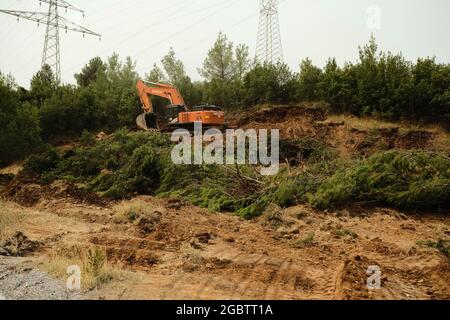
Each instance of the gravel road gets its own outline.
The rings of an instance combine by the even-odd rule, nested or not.
[[[65,283],[57,279],[53,278],[46,273],[40,271],[30,266],[25,259],[4,257],[0,257],[0,300],[72,300],[81,299],[80,295],[76,293],[71,293],[66,290]]]

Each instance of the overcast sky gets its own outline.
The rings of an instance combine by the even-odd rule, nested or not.
[[[246,43],[254,56],[258,24],[259,0],[68,0],[72,4],[85,10],[85,19],[80,13],[61,10],[61,15],[103,35],[101,42],[96,38],[71,32],[67,34],[61,31],[61,69],[63,83],[74,83],[73,74],[77,72],[94,56],[105,58],[116,52],[123,58],[129,54],[137,63],[137,71],[143,76],[172,46],[184,64],[189,74],[195,80],[201,79],[197,71],[219,32],[225,32],[234,43]],[[323,66],[328,57],[335,56],[340,64],[357,59],[357,46],[367,42],[372,32],[380,45],[384,51],[402,52],[407,59],[414,60],[420,57],[435,56],[439,62],[450,63],[450,18],[450,0],[281,0],[279,15],[285,62],[297,71],[300,60],[309,57],[319,66]],[[31,76],[40,68],[45,29],[42,25],[38,28],[36,23],[21,19],[18,24],[15,17],[0,13],[0,71],[12,74],[20,85],[28,88]],[[0,0],[0,8],[12,10],[46,11],[47,6],[44,2],[40,8],[38,0]]]

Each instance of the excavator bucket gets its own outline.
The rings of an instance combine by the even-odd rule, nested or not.
[[[136,123],[138,127],[139,128],[146,131],[152,131],[159,130],[158,125],[157,118],[156,114],[152,113],[143,113],[136,118]]]

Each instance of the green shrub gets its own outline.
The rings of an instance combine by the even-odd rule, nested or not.
[[[4,76],[0,71],[0,166],[7,165],[17,160],[21,160],[32,152],[38,149],[42,146],[42,141],[40,136],[41,132],[41,127],[39,121],[38,108],[27,102],[23,102],[20,98],[20,94],[14,81],[10,76]]]
[[[55,169],[58,164],[60,160],[60,156],[55,148],[48,146],[46,146],[42,152],[31,156],[27,161],[24,166],[24,170],[28,172],[39,173],[44,173]]]
[[[332,177],[324,181],[316,192],[309,195],[309,200],[314,207],[324,209],[336,204],[351,202],[358,202],[390,205],[399,208],[450,208],[450,161],[446,157],[421,151],[401,151],[393,150],[377,154],[366,160],[361,161],[352,167],[339,169]]]
[[[287,207],[298,204],[307,202],[308,200],[307,194],[316,192],[322,182],[334,174],[337,169],[348,165],[348,161],[340,159],[332,159],[328,155],[333,153],[326,153],[317,152],[316,156],[309,160],[305,168],[299,171],[295,171],[292,173],[287,173],[286,171],[282,171],[276,176],[274,178],[273,184],[274,186],[269,194],[270,201],[282,207]],[[313,161],[312,159],[319,159],[322,158],[322,160]]]
[[[95,139],[93,134],[92,134],[87,130],[83,130],[83,131],[80,138],[80,143],[84,146],[91,146],[95,144]]]

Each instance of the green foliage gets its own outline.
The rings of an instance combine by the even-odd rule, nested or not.
[[[45,101],[40,111],[40,120],[44,130],[44,136],[61,135],[70,135],[79,134],[84,130],[94,129],[100,126],[100,111],[92,89],[90,88],[84,88],[78,89],[72,86],[60,86],[55,92],[52,97]]]
[[[245,75],[251,68],[251,62],[250,58],[249,47],[244,44],[240,44],[236,46],[235,53],[235,67],[234,76],[237,81],[242,81]]]
[[[81,135],[80,139],[80,143],[84,146],[91,146],[95,144],[95,140],[94,135],[90,133],[90,132],[85,129],[84,129]]]
[[[91,59],[87,65],[83,67],[81,73],[75,74],[75,78],[79,87],[87,87],[95,83],[98,78],[105,75],[106,67],[100,57],[96,57]]]
[[[208,81],[219,79],[223,81],[227,80],[231,80],[235,75],[235,69],[233,47],[233,43],[228,41],[226,35],[220,33],[216,41],[213,46],[209,51],[207,57],[204,61],[202,69],[199,69],[199,73]]]
[[[12,78],[4,76],[0,72],[0,166],[8,164],[25,156],[40,147],[42,143],[40,136],[41,131],[38,114],[38,109],[27,102],[21,102],[19,93]]]
[[[31,81],[30,92],[31,96],[33,100],[33,104],[36,104],[39,109],[43,105],[44,101],[52,96],[55,89],[56,89],[57,85],[55,77],[51,68],[49,65],[44,65],[41,70],[34,75]]]
[[[27,172],[39,173],[44,180],[49,181],[70,177],[76,181],[85,183],[88,190],[102,193],[105,197],[120,199],[137,194],[157,195],[163,197],[177,197],[185,199],[196,205],[208,208],[214,211],[226,211],[237,212],[244,209],[253,210],[252,215],[260,214],[264,209],[263,204],[258,207],[252,206],[255,201],[259,201],[257,195],[248,190],[248,185],[231,174],[232,168],[220,166],[174,165],[170,157],[172,144],[166,135],[155,133],[131,133],[125,130],[119,130],[106,140],[78,147],[65,152],[60,155],[53,149],[49,149],[42,153],[31,157],[25,165]],[[250,175],[251,171],[244,168],[240,168],[246,175]],[[250,213],[242,211],[243,215],[248,217]]]
[[[66,85],[57,85],[52,71],[49,66],[44,66],[33,78],[31,82],[31,88],[28,93],[24,88],[15,93],[18,99],[30,103],[32,107],[27,106],[28,113],[21,113],[30,127],[29,131],[23,130],[28,134],[35,137],[34,144],[41,134],[35,130],[36,125],[42,127],[42,137],[47,138],[57,136],[71,136],[78,135],[85,130],[114,130],[123,126],[134,126],[136,116],[140,113],[139,103],[135,87],[138,76],[135,70],[135,64],[128,56],[123,63],[117,54],[113,54],[105,64],[98,57],[91,60],[80,73],[75,75],[78,86]],[[8,103],[12,107],[15,103]]]
[[[252,105],[270,103],[281,103],[281,104],[290,102],[294,99],[295,89],[296,87],[295,76],[286,64],[280,63],[275,64],[258,64],[245,75],[244,80],[244,87],[246,88],[245,101],[245,105]]]
[[[419,151],[397,151],[393,150],[377,154],[366,160],[361,161],[355,165],[348,168],[339,169],[332,177],[324,181],[315,193],[311,193],[309,197],[311,204],[318,208],[324,209],[336,204],[351,202],[357,202],[383,204],[405,209],[420,208],[448,208],[450,204],[450,161],[446,157]]]
[[[150,72],[146,74],[145,80],[148,82],[164,83],[169,81],[166,78],[166,76],[163,70],[155,63],[153,66],[153,67]]]
[[[106,72],[104,76],[100,74],[97,80],[93,86],[94,90],[95,98],[98,103],[98,108],[100,111],[99,122],[105,128],[112,130],[126,126],[133,126],[137,115],[141,113],[140,106],[136,90],[136,84],[138,76],[135,70],[135,64],[130,57],[126,58],[125,62],[120,61],[118,54],[114,54],[108,60],[106,67]]]
[[[102,274],[102,271],[106,263],[107,257],[106,258],[106,253],[100,249],[96,247],[94,248],[90,248],[86,253],[86,255],[84,263],[84,268],[88,274],[92,275],[95,278],[99,280],[99,283],[105,282],[106,279],[98,279]]]
[[[330,59],[326,65],[321,77],[317,68],[307,64],[308,85],[300,84],[300,90],[299,99],[308,100],[312,97],[319,98],[329,103],[333,112],[347,112],[360,116],[372,116],[393,121],[401,119],[417,122],[429,122],[440,123],[448,127],[450,122],[450,65],[437,64],[434,58],[418,59],[416,64],[406,61],[401,54],[396,55],[389,53],[380,52],[373,36],[367,44],[359,49],[359,61],[355,64],[346,64],[343,69],[337,66],[335,59]]]
[[[298,204],[308,202],[308,194],[315,193],[321,184],[332,175],[339,168],[349,165],[345,160],[328,158],[331,154],[326,151],[323,156],[312,157],[303,170],[295,171],[294,172],[282,171],[276,176],[276,183],[269,193],[270,201],[282,207],[287,207]],[[313,160],[321,158],[323,160]]]
[[[193,106],[201,103],[202,97],[202,90],[201,92],[202,85],[199,83],[193,83],[191,79],[187,74],[183,62],[176,57],[175,51],[171,48],[161,61],[163,68],[162,69],[155,63],[149,73],[146,74],[146,80],[150,82],[170,83],[177,87],[184,99],[186,104],[190,106]],[[156,110],[162,110],[162,108],[170,103],[170,102],[162,98],[156,97],[152,97],[152,102]]]
[[[210,49],[201,69],[198,70],[205,80],[203,97],[210,103],[216,104],[228,109],[235,107],[243,106],[243,100],[245,96],[245,89],[243,81],[244,77],[250,68],[251,64],[249,57],[249,47],[243,44],[238,44],[235,49],[233,44],[224,34],[220,33],[212,48]]]
[[[303,60],[300,66],[300,72],[298,76],[298,96],[301,100],[310,101],[314,101],[319,99],[319,85],[322,79],[322,70],[314,66],[311,60],[307,58],[308,59]]]
[[[419,151],[390,151],[377,154],[367,160],[353,161],[336,158],[330,150],[315,140],[301,139],[297,142],[303,153],[303,168],[282,168],[278,175],[262,178],[249,166],[191,165],[174,165],[170,157],[172,144],[166,135],[155,133],[132,133],[125,130],[119,130],[104,141],[87,144],[59,154],[53,149],[31,157],[25,165],[26,170],[39,174],[47,181],[71,178],[86,185],[88,190],[98,192],[111,199],[121,199],[138,194],[180,198],[213,211],[234,212],[246,218],[258,216],[272,203],[284,208],[307,202],[318,208],[325,209],[337,204],[353,202],[384,204],[402,208],[450,208],[450,161],[443,156]]]
[[[354,113],[358,110],[354,109],[355,103],[353,94],[353,90],[357,85],[354,69],[352,65],[348,64],[343,69],[338,66],[334,58],[328,60],[324,68],[321,80],[318,86],[318,93],[320,98],[328,102],[332,107],[332,111],[339,113],[345,112]]]
[[[47,146],[39,153],[31,156],[27,161],[24,166],[25,172],[37,173],[41,173],[48,172],[56,168],[60,160],[60,157],[56,149],[49,146]]]
[[[418,59],[418,60],[412,71],[412,82],[411,101],[410,108],[406,110],[410,113],[410,118],[425,121],[429,121],[440,122],[444,124],[450,129],[450,65],[437,64],[434,58]]]

